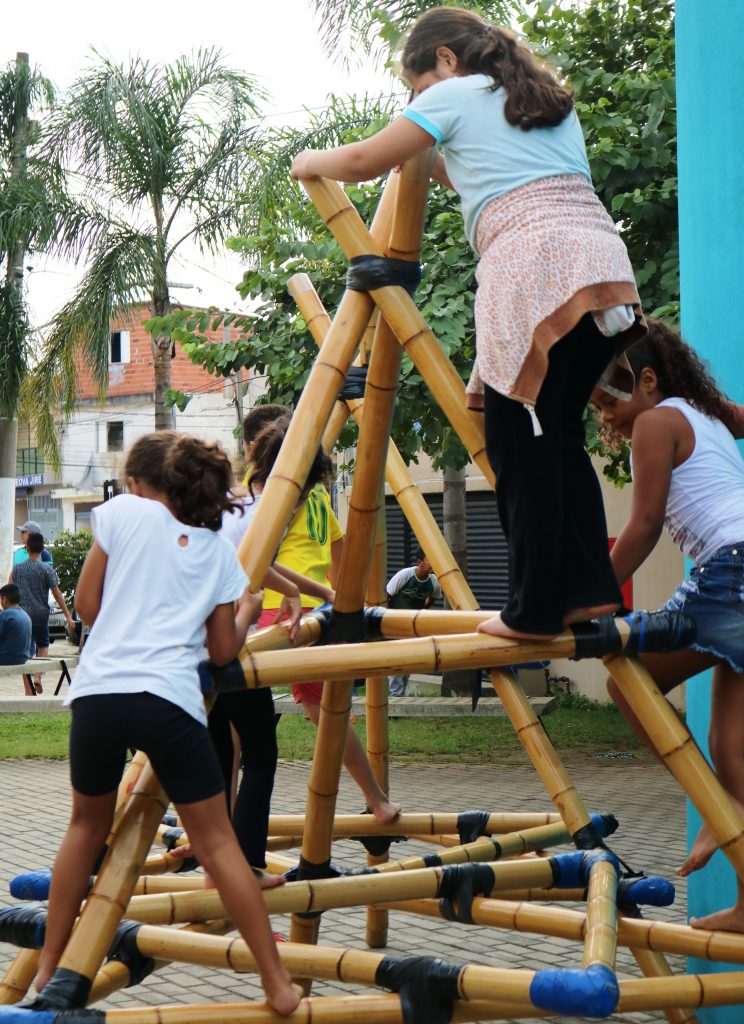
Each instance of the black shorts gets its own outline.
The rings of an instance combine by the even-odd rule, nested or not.
[[[160,783],[174,804],[196,803],[219,794],[224,790],[222,775],[212,742],[205,727],[172,702],[146,692],[91,695],[77,698],[72,702],[72,723],[70,735],[70,771],[73,788],[85,796],[101,796],[116,790],[123,774],[128,750],[134,748],[147,754]]]

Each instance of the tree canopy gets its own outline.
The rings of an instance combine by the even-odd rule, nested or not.
[[[105,211],[104,229],[84,249],[86,272],[75,294],[55,317],[37,376],[42,386],[52,378],[51,368],[59,369],[59,379],[43,393],[53,408],[60,393],[66,410],[73,408],[76,398],[74,351],[79,353],[94,373],[104,395],[108,376],[108,343],[111,319],[149,294],[154,315],[167,313],[170,303],[168,272],[174,253],[189,238],[207,252],[219,251],[228,233],[237,228],[241,206],[240,184],[248,174],[260,126],[246,122],[249,115],[258,113],[264,94],[252,76],[225,66],[219,50],[202,49],[160,67],[136,56],[126,66],[99,55],[94,65],[74,82],[63,104],[55,110],[47,126],[47,153],[73,175],[83,193]],[[161,396],[170,384],[171,343],[154,338],[155,427],[170,425]]]
[[[517,18],[521,29],[571,81],[584,131],[593,177],[600,197],[619,225],[635,268],[642,299],[647,310],[675,314],[679,294],[677,246],[673,20],[672,0],[597,0],[569,5],[542,0]],[[192,358],[217,375],[248,365],[267,375],[268,399],[295,404],[315,356],[315,347],[285,288],[287,278],[300,270],[308,273],[331,316],[340,297],[346,262],[311,207],[287,177],[292,156],[301,149],[352,141],[378,129],[397,113],[403,98],[378,103],[335,100],[323,118],[316,118],[305,132],[284,132],[267,148],[265,172],[252,183],[246,198],[257,214],[252,232],[230,242],[231,246],[244,253],[250,266],[237,290],[258,305],[251,316],[229,320],[245,327],[246,337],[228,345],[209,345],[201,335],[210,319],[182,312],[151,326],[177,337]],[[421,255],[425,273],[416,297],[424,314],[463,377],[468,374],[473,354],[474,257],[464,236],[457,200],[436,184],[432,187]],[[434,458],[436,466],[461,466],[465,454],[409,362],[404,361],[393,435],[408,461],[422,449]],[[435,5],[424,0],[348,3],[318,0],[315,7],[325,15],[328,46],[334,51],[333,39],[371,51],[380,35],[391,44],[421,11]],[[617,451],[590,422],[588,430],[590,448],[607,457],[606,475],[621,483],[627,476],[626,450]],[[347,187],[350,195],[367,222],[381,191],[377,182]],[[500,19],[514,6],[495,2],[479,5],[486,15]]]

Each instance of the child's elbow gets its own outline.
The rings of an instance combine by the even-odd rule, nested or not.
[[[207,648],[211,662],[218,667],[222,667],[228,664],[234,660],[239,652],[238,651],[235,644],[228,644],[223,641],[215,641],[217,642],[208,643]]]

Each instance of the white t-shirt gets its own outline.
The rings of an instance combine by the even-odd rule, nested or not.
[[[260,494],[255,496],[245,495],[240,500],[240,507],[231,512],[227,510],[223,512],[221,534],[233,547],[237,549],[255,514],[259,500]]]
[[[206,638],[206,621],[216,606],[239,599],[248,582],[232,546],[215,531],[184,525],[160,502],[131,495],[119,495],[93,510],[91,519],[95,540],[108,557],[100,610],[64,703],[92,694],[149,692],[175,703],[202,724],[207,722],[196,666]],[[189,539],[186,547],[178,544],[181,537]]]

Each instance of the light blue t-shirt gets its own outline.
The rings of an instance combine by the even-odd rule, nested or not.
[[[492,78],[481,73],[446,79],[431,86],[414,98],[403,114],[431,135],[442,151],[448,176],[460,196],[467,237],[474,249],[478,219],[485,206],[493,199],[523,185],[542,178],[558,175],[583,174],[591,181],[583,134],[574,110],[558,126],[524,131],[508,123],[504,115],[505,91],[502,86],[491,92]]]

